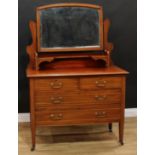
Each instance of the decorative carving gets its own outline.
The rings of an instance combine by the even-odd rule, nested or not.
[[[39,70],[40,68],[40,64],[44,62],[49,62],[49,63],[53,61],[54,59],[54,57],[49,57],[41,58],[37,57],[36,60],[36,70]]]
[[[103,23],[104,37],[103,35],[104,39],[104,51],[107,52],[107,51],[111,52],[113,49],[114,48],[113,44],[114,43],[108,42],[108,36],[110,25],[110,20],[109,19],[105,19],[103,22]]]
[[[43,53],[46,55],[42,57],[41,52],[38,51],[37,39],[37,23],[34,21],[30,21],[29,24],[30,29],[32,37],[32,44],[26,47],[28,48],[26,49],[29,56],[30,62],[30,66],[35,69],[38,70],[39,70],[40,66],[41,63],[46,62],[51,62],[55,60],[53,59],[61,58],[65,59],[66,58],[91,58],[95,60],[104,60],[106,63],[106,67],[108,67],[112,64],[111,57],[111,53],[113,49],[113,45],[112,43],[108,41],[108,36],[110,25],[110,20],[108,19],[106,19],[100,23],[104,23],[99,26],[103,26],[102,32],[103,30],[103,37],[101,37],[102,42],[103,46],[103,50],[104,50],[103,54],[92,54],[89,50],[89,54],[87,54],[85,50],[82,49],[80,50],[84,52],[82,53],[78,53],[73,51],[76,51],[76,48],[72,48],[72,52],[74,52],[75,53],[70,54],[67,52],[66,54],[62,54],[58,53],[55,55],[49,52],[47,53]],[[53,5],[49,5],[49,7],[54,7]],[[100,19],[102,17],[101,13],[100,15]],[[87,6],[86,4],[83,6]],[[64,5],[67,6],[67,4]],[[95,6],[90,6],[93,7]],[[57,52],[56,50],[55,52]],[[62,50],[63,52],[63,49]]]
[[[29,56],[30,63],[29,63],[33,69],[34,67],[35,69],[35,55],[37,51],[36,47],[37,49],[36,38],[37,38],[36,33],[36,23],[34,21],[30,21],[29,23],[29,27],[31,32],[32,38],[32,44],[27,46],[26,51],[27,49],[27,53]]]
[[[97,56],[92,56],[90,57],[94,60],[104,60],[106,62],[106,66],[109,67],[108,58],[108,56],[106,55],[95,55]]]

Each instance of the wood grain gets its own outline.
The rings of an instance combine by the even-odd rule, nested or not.
[[[116,66],[112,65],[110,58],[110,54],[113,48],[113,44],[108,42],[108,35],[110,24],[110,20],[105,20],[103,24],[102,15],[103,15],[101,6],[92,5],[80,3],[67,3],[63,4],[55,4],[43,6],[37,8],[37,23],[33,22],[29,22],[33,40],[31,45],[26,48],[30,58],[30,63],[27,69],[26,74],[30,81],[30,112],[32,140],[32,150],[35,150],[36,130],[39,126],[54,126],[77,125],[86,125],[109,124],[109,130],[112,130],[112,123],[117,122],[119,127],[119,141],[122,145],[124,142],[124,119],[125,97],[125,79],[128,72]],[[92,56],[90,51],[84,55],[80,53],[74,52],[78,55],[69,55],[69,51],[76,51],[97,50],[97,48],[84,48],[80,49],[70,48],[61,49],[61,51],[67,51],[68,55],[59,55],[60,51],[59,49],[41,49],[40,44],[40,35],[39,31],[40,25],[40,21],[39,10],[51,7],[59,7],[62,6],[77,6],[94,8],[98,10],[100,23],[100,49],[105,50],[102,54]],[[58,54],[55,58],[52,52],[54,52]],[[37,32],[35,31],[37,26]],[[86,59],[85,56],[89,56]]]
[[[118,121],[120,117],[120,109],[101,109],[103,108],[97,109],[84,109],[84,108],[76,110],[75,109],[67,110],[68,111],[60,110],[60,109],[52,111],[50,108],[46,108],[46,109],[47,110],[43,109],[39,111],[36,111],[36,124],[39,125],[50,125],[54,126],[57,125],[63,126],[67,125],[86,124],[103,124],[103,122],[105,122]],[[55,115],[53,119],[51,116],[51,115]],[[60,119],[59,115],[63,115],[62,116]]]
[[[31,20],[29,23],[29,25],[32,37],[32,44],[27,46],[26,49],[27,53],[29,56],[29,62],[30,66],[34,69],[35,68],[35,64],[36,56],[35,55],[37,51],[37,42],[36,44],[37,40],[36,23],[35,22]]]
[[[61,68],[58,63],[57,65],[58,67],[53,68],[55,69],[49,69],[45,68],[44,70],[35,70],[29,65],[26,72],[27,72],[27,77],[57,77],[61,78],[60,77],[81,76],[100,75],[111,75],[115,76],[122,75],[127,75],[128,73],[127,71],[120,68],[116,66],[106,67],[103,68],[99,67],[84,67],[86,66],[80,67],[74,67],[74,65],[73,63],[71,67],[65,67],[65,64],[67,64],[66,60],[64,63],[61,63]],[[77,63],[76,60],[75,62]],[[62,67],[63,65],[63,69]]]
[[[32,21],[32,20],[29,22],[31,34],[32,34],[32,44],[28,46],[27,47],[27,52],[29,56],[31,66],[37,70],[40,70],[40,67],[42,63],[52,62],[62,58],[64,59],[69,58],[80,58],[82,57],[87,58],[91,58],[97,61],[98,60],[103,60],[106,62],[106,66],[108,67],[112,65],[111,56],[111,52],[113,49],[113,43],[108,42],[108,35],[110,27],[110,20],[108,19],[103,20],[104,15],[103,14],[102,6],[89,4],[81,3],[60,3],[56,4],[51,4],[37,7],[36,10],[36,21]],[[100,37],[99,42],[99,46],[82,47],[76,48],[71,47],[63,48],[42,48],[40,44],[40,23],[40,10],[55,7],[68,7],[73,7],[77,6],[81,7],[92,8],[98,10],[99,18],[99,31]],[[94,51],[101,51],[103,52],[97,54],[93,54]],[[41,53],[42,54],[44,54],[45,52],[46,56],[42,57]],[[62,51],[66,52],[64,53],[66,54],[61,54]],[[80,54],[79,51],[84,51]],[[54,54],[57,53],[57,55]]]
[[[101,107],[120,107],[121,105],[121,94],[119,89],[115,89],[116,90],[93,91],[86,91],[88,92],[80,91],[74,91],[66,93],[61,92],[57,93],[57,92],[43,91],[35,92],[35,98],[34,96],[35,104],[38,106],[50,106],[54,108],[52,109],[59,108],[63,109],[70,108],[76,108],[79,106],[89,106],[91,105]]]
[[[92,77],[91,76],[87,77],[84,77],[80,79],[80,89],[83,90],[81,89],[88,90],[101,90],[109,88],[109,89],[112,88],[112,89],[117,88],[121,88],[122,84],[121,85],[122,78],[120,77],[116,77],[108,76],[110,77],[106,76],[107,77],[103,76],[99,76],[95,77],[96,76]]]
[[[109,129],[111,130],[111,123],[117,122],[119,126],[119,140],[121,144],[123,144],[124,122],[125,93],[125,76],[127,72],[118,68],[114,66],[109,71],[114,74],[109,74],[102,70],[101,75],[97,75],[98,69],[92,69],[91,72],[95,74],[89,75],[89,70],[85,69],[85,74],[81,75],[80,69],[73,70],[71,75],[68,74],[68,70],[64,69],[66,76],[62,76],[57,74],[56,78],[53,74],[47,74],[45,69],[45,74],[40,73],[40,71],[35,73],[38,76],[30,77],[30,94],[31,118],[32,140],[32,150],[36,149],[35,148],[35,134],[37,126],[57,126],[74,125],[99,124],[110,123]],[[75,71],[79,71],[77,76],[73,75],[77,72]],[[113,72],[114,69],[120,73],[116,72],[115,71],[115,75]]]

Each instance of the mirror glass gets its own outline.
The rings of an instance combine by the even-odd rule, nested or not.
[[[43,48],[56,48],[75,47],[86,47],[93,46],[98,47],[99,45],[99,16],[98,11],[97,9],[82,7],[58,7],[54,8],[47,8],[39,11],[40,15],[40,47]]]

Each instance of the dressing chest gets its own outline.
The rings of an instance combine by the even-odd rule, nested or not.
[[[101,21],[103,16],[97,16],[99,19],[99,44],[96,46],[90,46],[75,48],[72,45],[70,49],[63,44],[63,48],[53,47],[41,47],[45,44],[41,45],[43,39],[39,39],[47,27],[46,26],[40,31],[37,29],[41,29],[40,23],[44,16],[39,20],[40,15],[44,15],[37,11],[37,21],[40,25],[38,26],[36,22],[32,21],[30,23],[30,28],[32,35],[32,44],[26,47],[30,60],[27,70],[27,76],[29,80],[30,92],[30,108],[32,140],[32,150],[35,150],[35,144],[36,128],[39,126],[56,126],[79,125],[90,125],[103,124],[105,123],[109,125],[109,131],[112,131],[112,122],[118,122],[119,126],[119,142],[123,144],[124,115],[125,101],[125,83],[128,72],[114,65],[110,58],[110,54],[113,48],[113,44],[108,42],[108,32],[110,24],[109,20]],[[58,4],[39,7],[38,11],[43,9],[47,10],[53,8],[78,7],[96,9],[99,14],[103,13],[100,6],[86,4],[72,3],[66,4]],[[103,53],[98,53],[97,50],[103,50]],[[52,13],[47,12],[48,15]],[[80,34],[84,32],[81,30]],[[81,10],[80,13],[85,11]],[[75,10],[79,12],[79,9]],[[81,51],[85,51],[82,54]],[[91,15],[96,19],[95,16]]]

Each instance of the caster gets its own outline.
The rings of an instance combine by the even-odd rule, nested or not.
[[[109,132],[112,132],[112,123],[110,123],[108,124]]]
[[[109,129],[109,132],[112,132],[112,129]]]
[[[36,150],[35,149],[35,145],[32,145],[31,150],[32,151]]]

